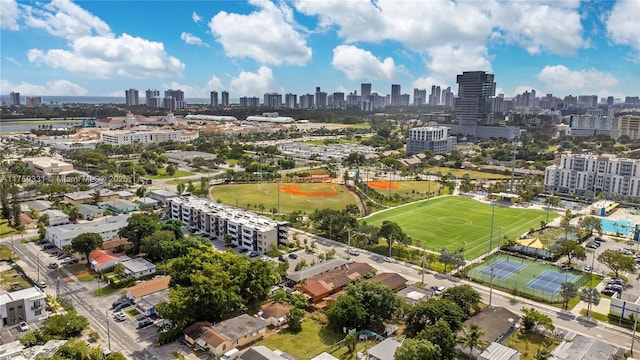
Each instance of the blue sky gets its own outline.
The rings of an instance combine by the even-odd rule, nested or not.
[[[640,94],[640,1],[510,1],[366,0],[216,1],[71,1],[31,2],[0,0],[0,94],[18,91],[23,95],[68,95],[123,96],[126,88],[148,89],[182,88],[187,98],[208,97],[210,90],[229,91],[232,99],[244,96],[261,96],[266,92],[313,93],[317,85],[327,92],[360,90],[360,82],[372,82],[373,91],[388,95],[391,84],[401,84],[403,93],[412,94],[415,87],[430,89],[431,85],[450,86],[457,93],[455,75],[466,70],[486,70],[495,74],[498,91],[509,97],[533,88],[541,95],[552,93],[557,96],[594,94],[621,98]]]

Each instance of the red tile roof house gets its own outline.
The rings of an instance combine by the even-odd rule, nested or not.
[[[105,270],[113,267],[117,264],[121,263],[126,260],[131,259],[123,253],[117,254],[113,254],[101,249],[96,249],[89,254],[89,261],[91,269],[97,272]]]
[[[378,282],[388,287],[393,291],[396,292],[405,287],[407,283],[407,279],[399,274],[395,273],[380,273],[369,279],[366,281]]]
[[[350,283],[358,279],[366,277],[373,271],[373,267],[365,263],[352,263],[354,264],[345,265],[321,274],[316,275],[306,280],[304,283],[297,285],[300,289],[310,296],[313,302],[315,303],[332,294],[337,292]]]
[[[184,337],[185,343],[195,349],[201,349],[206,350],[217,356],[221,356],[226,352],[234,348],[241,348],[262,339],[267,329],[268,323],[262,319],[253,317],[243,313],[242,315],[220,322],[215,325],[205,321],[197,322],[191,325],[184,330]]]

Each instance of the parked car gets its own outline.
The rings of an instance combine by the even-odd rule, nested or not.
[[[601,237],[595,237],[594,240],[596,242],[606,242],[606,239],[605,239]]]
[[[292,259],[296,259],[298,258],[297,254],[293,253],[291,253],[287,256]]]
[[[247,254],[250,258],[254,258],[259,256],[259,253],[258,253],[254,251],[249,251]]]
[[[40,288],[43,289],[47,287],[47,284],[45,282],[41,281],[40,281],[35,284],[35,285]]]
[[[147,318],[144,319],[139,321],[138,320],[137,328],[140,329],[147,327],[153,324],[153,323],[154,322]]]
[[[592,266],[590,265],[584,265],[584,271],[589,271],[589,272],[593,270]]]
[[[435,289],[434,294],[436,296],[442,295],[446,289],[444,286],[440,286]]]
[[[120,303],[120,304],[115,307],[114,306],[114,311],[119,311],[124,309],[132,305],[131,304],[131,303],[127,301],[123,302]]]
[[[249,249],[243,248],[242,248],[238,250],[238,253],[246,253],[248,250]]]
[[[567,265],[564,265],[560,268],[565,271],[574,269],[572,267]]]
[[[48,263],[48,268],[54,270],[58,269],[59,265],[56,263],[50,263],[49,265]]]
[[[608,289],[617,291],[621,291],[623,290],[623,286],[622,285],[614,284],[610,284],[606,285],[605,289]]]
[[[355,249],[349,249],[348,253],[350,254],[348,255],[354,256],[358,256],[361,254]]]
[[[25,332],[30,330],[29,326],[26,322],[22,321],[24,322],[20,322],[18,326],[18,330],[22,332]]]
[[[55,248],[55,245],[50,243],[47,243],[42,246],[42,250],[49,250]]]
[[[118,322],[127,320],[127,315],[122,312],[118,312],[114,314],[114,320],[118,321],[120,321]]]
[[[281,254],[278,258],[278,260],[282,262],[286,261],[286,258],[282,255]]]
[[[389,257],[384,257],[383,259],[385,262],[392,263],[394,262],[393,258]]]
[[[77,259],[70,257],[66,257],[60,262],[63,264],[73,264],[78,262]]]
[[[609,296],[612,296],[616,294],[618,292],[612,289],[605,289],[601,291],[601,294]]]

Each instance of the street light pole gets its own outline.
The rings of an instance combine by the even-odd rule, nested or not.
[[[106,321],[107,329],[108,345],[108,349],[111,350],[111,346],[110,333],[109,321],[108,310],[105,311]]]
[[[492,244],[493,240],[493,233],[494,221],[495,207],[495,203],[492,204],[492,209],[490,234],[490,245],[489,254],[490,254],[493,248]]]
[[[421,280],[422,284],[424,284],[425,268],[426,255],[426,251],[427,250],[423,249],[422,262],[422,275]]]
[[[489,306],[493,305],[492,304],[492,294],[493,288],[494,270],[493,266],[492,264],[490,268],[491,270],[490,288],[489,297]]]
[[[500,249],[501,243],[501,230],[505,227],[500,225],[496,228],[498,228],[498,249]]]
[[[635,340],[636,334],[636,330],[638,318],[637,309],[634,318],[634,326],[633,331],[631,344],[630,351],[631,356],[633,356],[633,351]]]

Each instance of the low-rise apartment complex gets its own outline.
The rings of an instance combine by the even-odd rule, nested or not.
[[[45,293],[37,287],[34,287],[8,293],[0,294],[0,328],[15,325],[23,321],[30,322],[41,318],[45,315],[46,297]]]
[[[206,199],[192,196],[183,196],[168,199],[171,218],[180,220],[185,226],[189,226],[193,230],[200,231],[211,238],[218,240],[224,240],[225,235],[231,236],[231,242],[243,248],[261,253],[265,253],[273,247],[286,242],[288,237],[288,223],[275,220]]]
[[[435,127],[420,127],[410,129],[409,136],[406,142],[406,154],[410,155],[424,152],[428,150],[436,154],[441,153],[446,153],[451,151],[455,148],[456,142],[456,138],[453,136],[449,136],[449,128],[442,126]]]
[[[594,195],[601,192],[614,193],[623,196],[640,197],[640,159],[619,158],[614,155],[580,154],[565,153],[561,157],[560,164],[549,166],[545,169],[544,185],[548,191],[556,191],[560,193],[583,195],[589,192]]]
[[[188,142],[197,139],[199,135],[198,131],[180,130],[170,130],[158,129],[156,130],[133,131],[123,130],[118,130],[104,131],[100,133],[101,140],[105,143],[113,145],[125,145],[137,143],[142,144],[156,144],[173,141],[174,142]]]
[[[86,233],[97,233],[102,237],[103,241],[107,241],[116,237],[120,228],[126,226],[129,215],[119,215],[117,216],[108,217],[102,220],[85,223],[61,225],[59,226],[51,226],[46,228],[46,239],[60,249],[64,246],[71,244],[72,239],[81,234]]]

